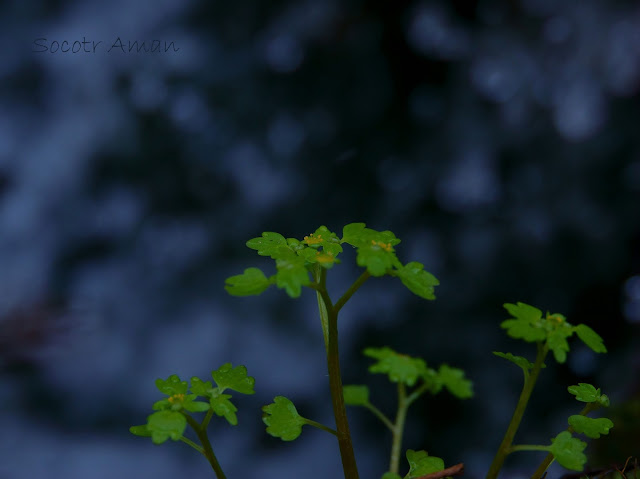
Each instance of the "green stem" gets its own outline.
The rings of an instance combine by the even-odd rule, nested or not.
[[[201,428],[206,430],[211,419],[213,415],[213,409],[210,408],[207,412],[201,424]]]
[[[328,314],[326,304],[330,304],[330,300],[326,294],[326,270],[317,264],[314,273],[315,284],[311,285],[316,291],[317,300],[324,340],[326,353],[328,355],[329,342],[328,323]],[[323,298],[322,291],[325,291],[326,298]]]
[[[548,451],[549,446],[539,445],[514,445],[516,446],[511,446],[509,450],[509,453],[521,451]]]
[[[189,439],[183,436],[179,439],[183,442],[187,444],[193,448],[200,453],[204,455],[204,451],[202,447],[200,446],[199,446]]]
[[[394,426],[384,413],[383,413],[376,407],[372,404],[368,403],[363,406],[365,407],[370,411],[379,419],[384,423],[386,427],[390,429],[392,433],[394,429]]]
[[[504,437],[494,458],[487,475],[485,479],[497,479],[499,472],[503,465],[505,460],[511,449],[513,440],[521,421],[527,405],[548,351],[548,347],[539,341],[537,344],[537,356],[532,370],[525,382],[515,410]]]
[[[338,341],[337,313],[333,307],[332,308],[325,298],[325,307],[327,305],[329,342],[327,360],[332,401],[337,431],[337,435],[345,479],[359,479],[356,461],[351,438],[344,400],[340,368]]]
[[[396,419],[392,432],[393,436],[389,471],[393,473],[398,474],[403,432],[408,408],[405,386],[401,381],[398,385],[398,407]]]
[[[188,423],[195,431],[203,447],[203,453],[211,465],[216,475],[217,479],[227,479],[212,449],[206,430],[194,419],[188,414],[184,413]]]
[[[411,394],[407,397],[406,402],[407,408],[411,404],[417,399],[428,389],[429,385],[425,383],[424,383]]]
[[[535,471],[531,478],[532,479],[540,479],[544,473],[553,462],[555,458],[553,454],[549,453],[541,463]],[[582,410],[578,415],[586,416],[590,412],[599,408],[599,405],[596,403],[588,403]],[[567,431],[571,433],[576,432],[572,426],[567,427]]]
[[[344,399],[340,367],[338,339],[338,329],[337,325],[339,308],[335,307],[332,303],[326,288],[326,271],[323,267],[317,276],[320,280],[313,285],[323,303],[319,305],[321,319],[326,313],[327,337],[327,363],[332,402],[336,424],[336,431],[345,479],[359,479],[356,461],[352,443]],[[341,307],[365,280],[361,276],[349,289],[341,299]]]
[[[370,276],[369,270],[365,270],[360,276],[349,288],[343,295],[336,303],[334,307],[336,315],[344,305],[351,297]]]
[[[336,424],[336,431],[345,479],[359,479],[358,471],[346,413],[340,367],[338,339],[338,312],[364,282],[369,278],[370,274],[366,271],[352,284],[334,306],[326,289],[326,269],[317,265],[314,274],[314,282],[308,285],[317,292],[318,304],[327,355],[327,362],[332,402]]]
[[[336,436],[337,436],[337,431],[326,426],[318,422],[311,420],[312,419],[303,418],[306,424],[317,428],[330,433]]]

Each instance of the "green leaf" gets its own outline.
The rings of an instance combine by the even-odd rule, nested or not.
[[[541,310],[527,304],[520,302],[516,303],[518,304],[506,303],[502,306],[515,318],[519,319],[524,320],[530,323],[534,323],[538,321],[542,318],[542,314]]]
[[[400,239],[396,238],[392,232],[388,231],[379,232],[372,229],[366,228],[364,223],[353,223],[343,227],[343,235],[342,242],[345,242],[357,248],[357,263],[359,266],[366,267],[369,273],[374,276],[381,276],[387,273],[394,266],[402,267],[394,252],[393,246],[400,243]]]
[[[402,479],[401,476],[395,473],[391,472],[385,472],[382,477],[381,479]]]
[[[273,259],[277,259],[289,256],[293,253],[286,240],[281,234],[273,232],[263,232],[262,237],[250,239],[245,245],[250,248],[258,251],[258,254],[262,256],[269,256]]]
[[[253,394],[255,393],[254,389],[255,379],[247,375],[247,371],[246,367],[241,365],[234,368],[231,363],[226,363],[216,370],[212,372],[212,377],[222,392],[226,389],[230,389],[243,394]]]
[[[345,404],[355,406],[363,406],[369,404],[369,390],[367,386],[363,385],[347,385],[343,387],[343,392]]]
[[[351,223],[343,227],[343,235],[342,242],[345,242],[355,247],[356,247],[366,241],[368,237],[367,229],[365,223]]]
[[[336,256],[344,250],[337,239],[338,242],[324,243],[323,244],[323,252],[333,256],[335,257]],[[332,235],[336,235],[333,232]]]
[[[160,378],[155,381],[155,385],[161,392],[170,396],[182,394],[187,394],[188,384],[186,381],[181,381],[179,377],[175,374],[168,377],[167,380],[160,379]]]
[[[434,290],[434,286],[439,285],[439,281],[430,273],[424,270],[423,264],[416,262],[411,262],[398,269],[395,273],[401,280],[404,285],[412,292],[418,296],[428,300],[435,300]]]
[[[428,455],[428,453],[422,450],[418,451],[410,449],[405,453],[410,466],[410,470],[406,477],[409,479],[416,478],[425,475],[444,470],[444,461],[440,458]]]
[[[551,439],[552,443],[549,448],[550,452],[554,455],[559,464],[568,469],[578,471],[582,471],[587,459],[585,455],[582,451],[586,448],[587,444],[579,439],[572,437],[568,431],[564,431]]]
[[[296,298],[300,296],[302,286],[306,286],[310,284],[309,273],[305,266],[305,260],[301,257],[297,256],[289,259],[278,259],[276,262],[277,269],[276,280],[276,284],[278,288],[284,289],[291,298]]]
[[[573,429],[578,433],[582,433],[591,438],[598,439],[601,434],[608,434],[610,429],[614,426],[613,422],[607,418],[592,418],[580,415],[573,415],[568,418],[568,422]]]
[[[501,323],[501,327],[507,330],[507,334],[512,337],[518,339],[522,339],[528,342],[534,342],[546,339],[546,333],[542,326],[542,313],[539,309],[524,303],[519,302],[516,304],[506,303],[502,306],[514,317]]]
[[[204,382],[199,378],[195,376],[191,378],[191,387],[190,385],[191,392],[199,396],[210,397],[212,388],[214,389],[212,385],[211,381]]]
[[[395,260],[397,260],[390,246],[384,243],[377,242],[373,242],[370,244],[366,244],[358,248],[357,253],[357,264],[362,267],[365,267],[371,275],[377,277],[382,276],[392,269]]]
[[[345,242],[355,247],[358,247],[364,244],[370,243],[372,240],[387,243],[391,243],[391,246],[398,245],[401,241],[390,231],[384,231],[380,232],[366,227],[365,223],[353,223],[346,225],[343,229],[343,235],[342,242]]]
[[[453,395],[461,399],[469,398],[473,396],[472,386],[472,382],[466,378],[463,370],[451,367],[446,364],[442,364],[439,369],[439,375],[444,385],[449,391]]]
[[[552,351],[557,362],[561,364],[566,361],[566,354],[569,350],[569,346],[566,338],[572,334],[572,330],[568,328],[564,328],[560,329],[556,329],[547,334],[547,344]]]
[[[427,367],[425,371],[421,377],[427,387],[427,390],[433,395],[438,394],[442,389],[443,385],[443,381],[439,373],[434,370],[434,369]]]
[[[159,401],[153,404],[153,410],[165,410],[169,409],[174,411],[178,411],[182,409],[185,409],[191,412],[201,412],[209,409],[208,403],[194,401],[198,396],[195,394],[184,395],[186,394],[175,394]]]
[[[212,391],[210,402],[211,408],[216,415],[223,417],[232,425],[237,425],[238,421],[236,416],[237,408],[229,400],[232,396],[228,394],[221,394],[217,388]]]
[[[336,234],[332,232],[325,226],[321,226],[313,233],[304,237],[303,242],[312,248],[318,248],[322,247],[325,252],[332,252],[333,254],[337,254],[343,251],[340,245],[340,241]]]
[[[542,329],[534,326],[525,320],[517,319],[510,319],[502,322],[501,327],[507,330],[507,334],[513,338],[518,339],[522,339],[529,342],[543,341],[546,337],[546,332]]]
[[[150,431],[153,443],[158,444],[165,442],[169,438],[175,441],[179,440],[182,436],[186,427],[187,422],[185,416],[178,412],[167,410],[152,413],[148,418],[147,428]]]
[[[129,430],[131,433],[137,436],[146,437],[151,437],[152,433],[148,428],[147,424],[143,425],[139,425],[130,427]]]
[[[190,412],[202,412],[210,410],[210,404],[205,402],[199,401],[188,400],[183,404],[183,408]]]
[[[409,386],[413,386],[418,378],[422,376],[427,370],[425,362],[421,359],[417,358],[413,358],[407,355],[399,354],[387,346],[382,348],[365,348],[364,355],[374,358],[379,361],[368,368],[371,373],[380,373],[387,374],[391,382],[401,382]]]
[[[226,279],[225,284],[225,290],[230,294],[236,296],[242,296],[259,295],[269,287],[272,283],[272,281],[266,277],[260,269],[253,267],[245,269],[243,274],[232,276]]]
[[[299,240],[295,238],[287,238],[287,244],[292,250],[293,251],[298,251],[303,249],[306,248],[305,244],[304,244]]]
[[[169,402],[167,398],[164,398],[164,399],[157,401],[152,405],[152,409],[155,410],[172,410],[176,411],[181,409],[181,404],[175,405],[170,402]]]
[[[575,331],[580,339],[590,348],[597,353],[606,353],[607,350],[603,343],[603,339],[594,331],[590,327],[583,324],[580,324],[575,327]]]
[[[299,415],[293,403],[285,397],[281,396],[276,396],[273,403],[263,407],[263,421],[267,426],[266,432],[274,437],[278,437],[285,441],[291,441],[296,439],[301,433],[302,426],[307,422]]]
[[[306,248],[299,253],[300,257],[303,257],[307,262],[312,263],[316,263],[328,269],[329,269],[336,263],[341,262],[336,258],[336,254],[332,252],[327,252],[326,250],[320,251],[316,249],[310,247]]]
[[[494,351],[493,354],[499,357],[501,357],[517,365],[526,372],[533,368],[534,364],[525,358],[520,356],[513,355],[512,353],[505,353]],[[544,363],[542,367],[545,367]]]
[[[598,388],[597,390],[593,385],[586,383],[579,383],[577,386],[573,385],[568,387],[568,392],[576,396],[576,400],[589,403],[598,402],[601,395],[601,390]]]
[[[601,394],[597,401],[601,407],[609,407],[610,405],[610,401],[607,395],[605,394]]]

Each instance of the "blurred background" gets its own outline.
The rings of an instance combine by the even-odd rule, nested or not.
[[[143,424],[159,394],[153,380],[171,375],[206,377],[223,363],[244,364],[257,383],[255,396],[237,395],[239,426],[214,418],[210,429],[213,446],[229,478],[342,477],[337,445],[332,436],[308,427],[293,444],[266,435],[259,408],[277,395],[289,396],[303,416],[333,425],[323,341],[312,291],[293,301],[275,288],[255,298],[233,298],[224,293],[224,279],[254,265],[272,274],[274,265],[245,247],[245,241],[269,230],[300,239],[323,224],[340,235],[345,223],[364,222],[373,229],[391,229],[403,242],[396,248],[401,262],[419,261],[440,280],[436,301],[422,301],[390,277],[368,281],[342,312],[340,327],[344,382],[369,384],[372,401],[389,415],[395,414],[395,388],[366,372],[371,361],[360,354],[365,346],[385,346],[423,358],[434,368],[444,362],[464,369],[475,384],[475,398],[462,402],[445,393],[421,399],[410,411],[403,449],[424,449],[451,464],[465,462],[467,479],[484,477],[520,392],[522,373],[490,351],[508,351],[534,358],[535,350],[508,338],[498,326],[507,316],[502,303],[522,301],[590,326],[602,335],[610,354],[596,356],[574,339],[567,364],[558,366],[549,358],[517,437],[517,443],[548,443],[582,407],[565,390],[571,383],[592,382],[610,396],[615,427],[609,437],[589,443],[589,467],[623,462],[640,453],[640,8],[635,0],[431,0],[413,1],[299,0],[218,2],[165,0],[126,2],[14,0],[1,3],[0,14],[0,479],[213,477],[207,461],[181,442],[156,446],[127,432],[130,425]],[[378,479],[387,468],[391,434],[366,410],[349,411],[361,478]],[[545,454],[521,453],[508,457],[503,478],[527,478]],[[339,295],[359,274],[350,251],[329,275],[330,290]],[[549,478],[567,472],[554,466]]]

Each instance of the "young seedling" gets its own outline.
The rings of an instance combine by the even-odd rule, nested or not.
[[[389,470],[382,479],[402,479],[398,473],[401,447],[406,417],[409,406],[426,392],[435,395],[445,388],[452,394],[461,399],[472,398],[472,382],[466,379],[462,370],[442,364],[437,371],[428,367],[424,360],[397,353],[389,347],[368,348],[363,351],[365,355],[378,360],[369,368],[369,372],[386,374],[391,382],[397,383],[398,406],[394,423],[369,401],[369,387],[362,385],[349,385],[344,387],[344,397],[347,405],[364,407],[373,413],[392,432],[392,444]],[[410,479],[444,470],[444,463],[442,459],[428,455],[425,451],[407,450],[407,459],[411,468],[404,479]]]
[[[285,237],[275,232],[264,232],[261,237],[249,240],[246,245],[262,256],[268,256],[275,260],[276,273],[268,278],[259,268],[247,268],[242,275],[233,276],[227,279],[225,288],[230,294],[238,296],[258,295],[274,284],[293,298],[299,297],[304,286],[316,292],[326,352],[330,388],[336,426],[335,431],[325,426],[320,427],[335,434],[338,442],[345,479],[359,479],[346,411],[340,369],[338,339],[338,314],[355,292],[371,277],[391,276],[398,277],[409,290],[424,299],[435,300],[434,287],[440,283],[433,275],[426,271],[421,263],[413,262],[403,265],[396,256],[394,247],[401,242],[391,231],[380,232],[366,227],[364,223],[353,223],[343,227],[342,239],[323,225],[301,240]],[[267,432],[289,441],[299,436],[302,424],[319,425],[297,415],[294,405],[283,397],[277,397],[274,403],[262,408],[265,414],[264,421],[268,426]],[[357,265],[366,269],[335,302],[330,296],[326,285],[327,273],[339,261],[338,256],[343,252],[343,243],[355,247]]]
[[[557,363],[565,363],[569,349],[568,339],[575,333],[590,349],[597,353],[606,353],[607,351],[600,336],[583,323],[573,327],[562,314],[547,314],[543,316],[541,310],[529,305],[519,302],[515,304],[508,303],[503,306],[513,317],[502,322],[501,327],[507,330],[508,336],[537,344],[537,354],[534,364],[525,358],[508,353],[493,352],[498,356],[508,360],[521,368],[524,375],[524,385],[510,423],[488,472],[487,479],[496,479],[507,455],[513,452],[526,450],[547,451],[548,455],[535,472],[531,479],[540,479],[553,460],[557,460],[564,468],[581,471],[586,461],[586,457],[583,452],[587,444],[571,435],[575,432],[582,433],[591,438],[597,438],[602,434],[607,434],[613,423],[607,418],[594,419],[586,417],[588,413],[600,407],[609,405],[609,399],[592,385],[583,383],[569,387],[569,392],[575,395],[577,400],[588,403],[580,413],[569,418],[569,428],[551,439],[551,445],[513,445],[514,438],[541,370],[545,367],[544,360],[551,350]]]
[[[206,457],[215,472],[217,479],[225,479],[226,477],[215,455],[208,437],[207,428],[214,413],[218,416],[224,417],[234,427],[238,422],[235,405],[230,401],[231,395],[223,392],[230,390],[245,394],[254,394],[255,379],[247,375],[247,369],[243,366],[232,367],[231,363],[227,363],[211,373],[212,377],[217,386],[213,387],[210,381],[205,382],[197,377],[193,377],[190,384],[182,380],[176,375],[171,375],[167,380],[157,379],[155,383],[157,388],[168,397],[154,403],[153,408],[156,412],[147,417],[147,424],[131,427],[130,432],[137,436],[150,437],[154,444],[161,444],[170,439],[184,442]],[[184,436],[187,424],[193,429],[201,444],[201,446]],[[188,412],[206,412],[204,419],[199,423]],[[199,397],[206,398],[207,402],[195,400]]]

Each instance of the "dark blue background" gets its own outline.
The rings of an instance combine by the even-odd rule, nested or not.
[[[465,369],[475,383],[476,397],[463,403],[445,394],[419,401],[410,411],[404,446],[466,464],[466,478],[482,478],[507,425],[521,385],[520,371],[491,354],[494,349],[533,356],[532,349],[507,338],[499,328],[505,302],[523,301],[589,325],[602,334],[611,353],[598,357],[574,341],[566,366],[549,361],[516,441],[544,444],[566,426],[566,417],[580,409],[565,388],[580,381],[597,383],[621,409],[639,395],[640,257],[640,9],[635,1],[586,0],[571,3],[547,0],[417,1],[176,1],[4,2],[0,9],[0,442],[2,479],[212,477],[208,463],[183,444],[155,445],[129,434],[128,426],[143,423],[159,394],[152,383],[159,376],[204,377],[225,362],[244,364],[256,379],[256,396],[238,397],[239,427],[214,418],[211,430],[213,446],[229,478],[341,477],[335,438],[309,427],[295,443],[284,443],[265,434],[260,408],[278,394],[291,398],[303,415],[332,425],[324,350],[314,294],[308,291],[294,302],[275,289],[253,299],[230,298],[223,290],[224,278],[259,265],[270,275],[273,266],[243,245],[264,230],[301,238],[322,224],[339,233],[346,223],[362,221],[374,229],[392,229],[403,242],[396,248],[402,262],[419,261],[441,281],[435,302],[422,301],[391,278],[370,280],[343,311],[340,326],[344,382],[368,382],[374,402],[390,416],[394,413],[394,388],[368,373],[363,347],[387,345],[436,365],[445,362]],[[389,434],[369,413],[353,409],[350,414],[362,479],[377,478],[388,468]],[[616,424],[608,448],[587,449],[592,467],[640,455],[637,413]],[[528,477],[543,455],[522,452],[508,459],[503,477]],[[335,295],[359,275],[350,251],[328,277]],[[51,52],[62,40],[84,42],[88,52]],[[160,41],[160,51],[129,51],[129,42]]]

